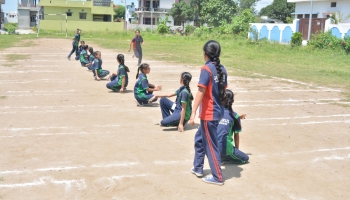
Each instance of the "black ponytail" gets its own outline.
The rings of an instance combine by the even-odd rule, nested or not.
[[[118,62],[119,61],[121,65],[123,65],[126,71],[126,72],[130,72],[129,68],[124,64],[125,59],[124,61],[124,55],[122,54],[118,54],[117,57]]]
[[[93,53],[93,47],[89,47],[88,50],[90,53],[91,56]]]
[[[220,58],[221,49],[220,44],[217,42],[213,40],[210,40],[204,45],[203,50],[210,60],[214,62],[216,69],[219,82],[219,83],[218,87],[219,91],[220,102],[223,106],[226,102],[226,96],[224,78],[225,74],[223,72],[221,68],[220,61],[219,56]]]
[[[191,90],[189,86],[189,84],[192,78],[192,75],[188,72],[184,72],[181,74],[181,78],[182,80],[184,85],[189,92],[190,94],[190,98],[191,102],[193,100],[193,96],[191,92]]]
[[[142,69],[143,71],[145,69],[150,66],[148,65],[150,64],[144,63],[142,63],[138,68],[136,76],[136,80],[137,79],[139,75],[139,71],[141,71],[141,73],[143,73]]]
[[[241,129],[241,124],[236,117],[233,116],[233,112],[232,105],[234,101],[234,94],[231,90],[227,89],[226,91],[226,95],[227,99],[226,101],[225,108],[229,109],[229,114],[232,118],[235,124],[237,125],[238,129]]]

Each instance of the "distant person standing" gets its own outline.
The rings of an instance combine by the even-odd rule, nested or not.
[[[140,36],[140,32],[141,31],[137,30],[135,31],[136,35],[131,41],[129,50],[128,51],[130,52],[132,44],[133,46],[134,54],[138,59],[138,65],[139,67],[142,61],[142,51],[141,44],[144,45],[144,41],[141,35]]]
[[[75,52],[76,56],[74,56],[79,58],[78,51],[78,47],[80,39],[81,30],[79,29],[77,29],[77,33],[75,35],[73,39],[72,46],[73,46],[72,50],[69,54],[67,58],[70,59],[71,55]]]

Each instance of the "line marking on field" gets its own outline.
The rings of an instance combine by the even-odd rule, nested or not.
[[[63,185],[68,189],[74,184],[80,190],[86,189],[86,184],[85,179],[75,180],[76,179],[68,180],[56,180],[54,179],[50,176],[44,176],[46,177],[42,177],[38,180],[36,180],[32,182],[25,183],[9,184],[0,184],[0,188],[12,188],[25,187],[40,186],[47,185],[47,183],[49,183],[59,185]]]
[[[278,126],[295,125],[308,125],[321,124],[338,123],[350,123],[350,120],[342,120],[340,121],[315,121],[305,122],[289,123],[273,124],[265,124],[261,126]]]
[[[7,74],[22,73],[29,73],[33,72],[44,73],[62,73],[59,71],[49,71],[41,70],[43,71],[39,70],[29,70],[25,71],[0,71],[0,74]]]
[[[69,82],[71,81],[59,80],[47,80],[41,79],[41,80],[25,81],[14,81],[6,80],[0,81],[0,84],[25,84],[29,83],[42,82],[46,83],[59,82],[66,83],[64,82]]]
[[[253,119],[247,118],[243,120],[247,121],[258,121],[275,120],[282,120],[297,119],[301,119],[318,118],[322,118],[339,117],[350,117],[350,114],[340,114],[336,115],[331,115],[315,116],[304,116],[288,117],[282,117],[266,118],[251,118]]]
[[[8,91],[5,93],[51,93],[51,92],[55,93],[70,92],[76,92],[76,90],[51,90],[49,91]]]
[[[293,155],[300,154],[311,153],[324,152],[339,151],[350,150],[350,146],[346,147],[336,148],[326,149],[322,149],[308,150],[304,151],[288,152],[276,153],[265,155],[259,155],[253,157],[267,157],[283,155]]]
[[[255,75],[266,77],[270,77],[274,79],[280,80],[292,83],[298,83],[296,84],[306,85],[312,87],[314,87],[322,89],[324,88],[331,91],[338,92],[343,92],[340,90],[334,89],[325,87],[317,86],[313,84],[303,82],[290,79],[282,78],[271,76],[261,74],[257,73],[252,73]]]
[[[0,131],[2,130],[3,131],[29,131],[34,130],[51,129],[67,129],[82,128],[80,127],[75,127],[69,126],[71,127],[32,127],[16,128],[1,128]],[[119,127],[120,125],[115,124],[112,124],[108,125],[94,125],[91,127]]]
[[[343,160],[348,159],[350,158],[350,154],[346,155],[348,156],[342,156],[344,157],[337,156],[323,157],[317,158],[311,161],[314,162],[322,161],[337,160]]]
[[[30,173],[37,172],[56,171],[66,171],[78,169],[98,168],[106,168],[123,167],[127,167],[134,166],[140,164],[139,162],[112,162],[114,163],[104,164],[94,164],[90,166],[79,165],[77,166],[72,166],[56,167],[40,168],[32,170],[27,170],[29,169],[23,170],[13,170],[1,171],[0,174],[17,174]]]
[[[176,160],[174,161],[154,161],[153,163],[157,165],[166,165],[181,164],[187,164],[193,162],[193,160]]]

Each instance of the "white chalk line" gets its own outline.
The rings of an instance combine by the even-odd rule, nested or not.
[[[349,123],[350,125],[350,120],[341,120],[337,121],[317,121],[303,122],[289,123],[273,124],[264,124],[260,126],[278,126],[295,125],[310,125],[321,124],[338,123]]]
[[[174,161],[154,161],[153,163],[157,165],[166,165],[181,164],[188,164],[193,162],[193,160],[176,160]]]
[[[68,129],[81,128],[79,127],[32,127],[16,128],[12,127],[10,128],[1,128],[0,131],[25,131],[40,130],[57,129]],[[120,125],[115,124],[112,124],[108,125],[94,125],[91,127],[119,127]]]
[[[311,161],[314,162],[324,161],[339,160],[343,160],[350,159],[350,154],[346,155],[348,156],[342,156],[344,157],[339,156],[335,156],[323,157],[316,158]]]
[[[275,153],[267,155],[258,155],[253,157],[256,157],[258,158],[263,157],[280,156],[283,155],[293,155],[309,153],[327,152],[336,151],[343,151],[350,150],[350,146],[348,147],[333,148],[329,149],[321,149],[309,150],[303,151],[289,152]]]
[[[336,92],[343,92],[340,90],[338,90],[330,88],[323,87],[314,85],[314,84],[307,83],[299,81],[297,81],[290,79],[282,78],[271,76],[255,73],[252,74],[265,77],[270,77],[274,79],[280,80],[288,82],[295,83],[303,85],[306,85],[310,87],[321,88],[319,89],[326,88],[328,90]]]
[[[53,71],[37,70],[29,70],[25,71],[0,71],[0,74],[7,74],[22,73],[29,73],[33,72],[44,73],[62,73],[59,71]]]
[[[284,120],[297,119],[301,119],[318,118],[323,118],[340,117],[350,117],[350,114],[338,114],[334,115],[330,115],[314,116],[304,116],[288,117],[282,117],[266,118],[251,118],[253,119],[247,118],[243,120],[247,121],[258,121],[275,120]]]
[[[49,183],[57,185],[64,185],[66,190],[73,186],[71,185],[77,186],[78,190],[82,190],[86,189],[86,183],[85,179],[75,180],[76,179],[68,180],[56,180],[50,176],[44,176],[46,177],[42,177],[38,180],[34,180],[33,182],[22,183],[12,184],[0,184],[0,188],[12,188],[25,187],[40,186],[44,186],[48,184],[46,183]]]
[[[40,168],[32,170],[27,170],[29,169],[23,170],[11,170],[1,171],[0,174],[16,174],[33,173],[38,172],[57,171],[66,171],[80,169],[99,168],[106,168],[123,167],[127,167],[134,166],[140,164],[139,162],[112,162],[114,163],[104,164],[95,164],[88,166],[81,165],[75,166],[70,166],[56,167]]]
[[[76,90],[52,90],[50,91],[8,91],[5,93],[57,93],[72,92],[76,92]]]

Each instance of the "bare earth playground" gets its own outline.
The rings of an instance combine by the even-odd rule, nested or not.
[[[229,81],[229,88],[236,93],[234,109],[239,114],[247,113],[247,118],[242,121],[243,131],[240,135],[240,148],[250,156],[250,163],[243,165],[226,164],[222,166],[225,184],[221,187],[204,183],[190,172],[194,154],[193,140],[199,120],[194,128],[187,124],[183,133],[177,132],[176,128],[164,128],[157,125],[162,118],[159,106],[147,107],[136,107],[132,91],[135,80],[137,59],[132,59],[131,54],[124,51],[114,51],[93,46],[102,52],[103,68],[115,73],[118,66],[115,57],[119,52],[126,56],[126,64],[130,67],[128,91],[124,94],[110,92],[105,86],[107,81],[94,81],[92,73],[81,67],[79,62],[65,59],[70,50],[69,41],[62,39],[36,39],[33,47],[13,47],[0,51],[0,142],[1,146],[0,163],[0,199],[350,199],[350,108],[347,103],[342,101],[342,91],[336,88],[318,87],[300,82],[273,77],[249,78],[236,77],[228,65]],[[200,66],[188,66],[146,59],[142,61],[151,64],[152,70],[148,77],[151,82],[163,86],[163,92],[175,91],[179,86],[180,72],[189,71],[193,76],[191,84],[192,93],[196,93]],[[10,54],[28,55],[28,59],[14,61],[9,68],[9,61],[5,57]],[[205,175],[211,173],[206,159]],[[52,47],[60,47],[53,53]]]

